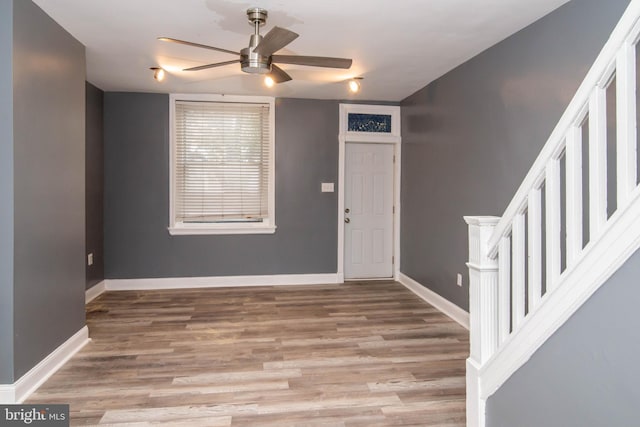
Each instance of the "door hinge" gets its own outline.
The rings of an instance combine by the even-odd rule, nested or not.
[[[395,206],[393,206],[392,209],[392,213],[395,214]]]
[[[392,264],[395,264],[395,258],[396,257],[392,256]]]
[[[393,158],[393,163],[397,162],[396,161],[396,156],[394,153]]]

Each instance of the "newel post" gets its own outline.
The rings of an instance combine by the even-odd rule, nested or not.
[[[482,367],[495,351],[498,345],[498,264],[497,259],[491,259],[488,255],[488,243],[500,218],[483,216],[479,217],[463,217],[469,226],[469,276],[470,301],[469,305],[470,317],[470,356],[467,360],[466,382],[467,386],[467,427],[485,427],[485,401],[481,397],[480,378],[479,374]]]

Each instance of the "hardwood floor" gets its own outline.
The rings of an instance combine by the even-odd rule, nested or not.
[[[70,403],[72,425],[109,425],[268,426],[463,426],[465,418],[465,360],[468,355],[468,332],[397,283],[368,282],[321,286],[296,286],[154,291],[126,291],[106,293],[87,305],[87,321],[92,341],[30,397],[28,403]]]

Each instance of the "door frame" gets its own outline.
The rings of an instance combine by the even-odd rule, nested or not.
[[[392,268],[393,280],[398,280],[400,271],[400,231],[401,155],[400,110],[400,106],[369,105],[361,104],[339,104],[339,136],[338,205],[337,271],[338,280],[344,283],[344,242],[345,170],[345,158],[346,144],[351,143],[380,144],[392,144],[394,149],[393,194],[394,205],[393,226],[393,246],[392,250],[393,262]],[[391,116],[391,133],[357,132],[348,130],[348,113],[363,114],[382,114]]]

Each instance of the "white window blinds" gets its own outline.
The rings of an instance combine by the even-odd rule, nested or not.
[[[268,217],[270,132],[269,127],[269,104],[184,101],[175,100],[175,223],[247,222],[261,222]]]

